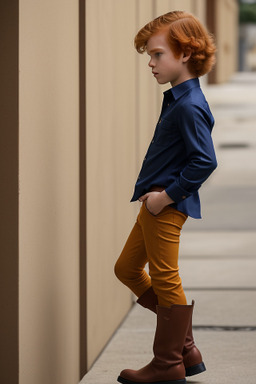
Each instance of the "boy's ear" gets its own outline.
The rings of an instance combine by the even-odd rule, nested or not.
[[[190,48],[186,48],[186,49],[183,53],[183,63],[185,63],[190,59],[192,52]]]

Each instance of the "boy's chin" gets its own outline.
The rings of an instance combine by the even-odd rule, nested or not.
[[[168,80],[163,80],[157,79],[158,84],[164,85],[165,84],[170,83],[170,81]]]

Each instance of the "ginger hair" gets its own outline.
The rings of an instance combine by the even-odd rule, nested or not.
[[[135,47],[138,53],[144,53],[147,48],[147,42],[152,35],[162,31],[166,31],[168,43],[176,58],[180,57],[181,54],[187,52],[191,52],[191,55],[188,61],[188,69],[190,73],[198,77],[210,72],[215,62],[215,56],[216,48],[213,35],[209,33],[199,20],[193,15],[187,12],[181,11],[173,11],[160,16],[148,23],[139,31],[135,37],[134,42]]]

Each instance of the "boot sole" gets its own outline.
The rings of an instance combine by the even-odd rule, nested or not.
[[[206,369],[206,368],[204,363],[202,362],[198,364],[191,367],[186,368],[186,376],[191,376],[199,374],[207,370]]]
[[[147,382],[137,382],[128,380],[123,378],[124,377],[119,376],[117,379],[117,381],[123,384],[186,384],[186,379],[174,380],[161,381]]]

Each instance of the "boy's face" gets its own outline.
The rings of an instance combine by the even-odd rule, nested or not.
[[[170,47],[167,40],[166,31],[160,31],[150,37],[147,43],[147,52],[150,57],[149,65],[152,69],[152,73],[157,80],[159,84],[165,84],[169,82],[174,86],[175,86],[193,77],[189,72],[187,68],[187,63],[190,56],[187,56],[182,53],[178,58],[175,57],[173,52]]]

